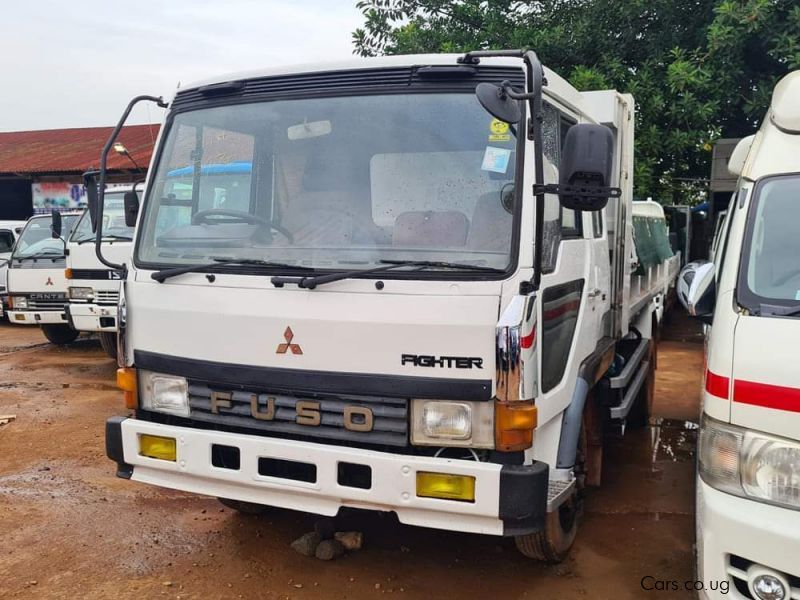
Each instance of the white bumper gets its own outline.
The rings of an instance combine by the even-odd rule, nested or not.
[[[737,579],[746,583],[746,572],[730,557],[738,557],[786,575],[800,577],[800,511],[773,506],[721,492],[710,487],[698,478],[697,483],[697,510],[698,576],[706,586],[705,598],[743,599],[747,597],[738,593],[734,584]],[[725,595],[720,591],[709,591],[710,583],[728,581],[731,590]],[[800,587],[793,587],[791,598],[800,598]]]
[[[67,324],[68,322],[64,311],[36,311],[14,310],[8,310],[8,316],[9,322],[17,324],[35,325],[48,324]]]
[[[441,529],[496,535],[503,535],[503,522],[499,516],[501,464],[402,455],[345,447],[164,425],[133,419],[127,419],[121,422],[122,449],[125,463],[133,466],[132,480],[173,489],[332,516],[343,507],[395,512],[402,523]],[[475,480],[475,503],[416,497],[416,474],[418,470],[473,476]],[[317,482],[310,483],[260,475],[257,468],[259,456],[315,464],[317,469]],[[139,434],[174,437],[177,441],[177,461],[173,463],[139,455]],[[340,461],[369,466],[372,474],[371,489],[362,489],[340,485],[336,479]],[[214,467],[211,461],[211,444],[231,445],[240,448],[240,470],[233,470]]]
[[[117,306],[113,305],[102,305],[82,303],[70,303],[69,310],[73,328],[79,331],[104,332],[117,332]]]

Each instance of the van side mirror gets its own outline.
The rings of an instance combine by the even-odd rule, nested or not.
[[[575,210],[596,211],[602,210],[606,205],[609,197],[619,197],[621,191],[617,188],[610,188],[610,182],[613,164],[614,138],[610,129],[602,125],[583,123],[571,126],[566,134],[562,150],[559,183],[560,203],[566,208]]]
[[[124,193],[124,213],[126,226],[131,227],[135,227],[139,209],[139,198],[138,193],[134,190]]]
[[[716,283],[714,263],[700,260],[692,262],[686,265],[679,274],[677,285],[677,294],[680,301],[690,316],[695,317],[707,324],[711,324],[716,300]]]
[[[83,178],[87,196],[88,212],[89,210],[92,230],[96,232],[98,215],[98,195],[97,172],[92,171],[84,173]]]
[[[61,239],[63,227],[62,217],[60,212],[56,209],[52,209],[51,214],[51,235],[53,239]]]

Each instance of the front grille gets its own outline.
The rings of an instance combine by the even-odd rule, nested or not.
[[[119,300],[119,291],[99,290],[95,290],[94,295],[95,300],[97,304],[107,304],[116,305]]]
[[[222,386],[211,386],[198,382],[189,382],[189,399],[191,411],[191,419],[220,426],[251,429],[268,434],[288,435],[319,439],[326,439],[357,443],[394,446],[406,446],[408,441],[408,401],[404,399],[380,397],[318,395],[301,397],[252,391],[231,391],[230,407],[223,407],[217,402],[217,414],[211,411],[211,392],[230,392]],[[365,408],[372,412],[372,429],[368,431],[354,431],[344,427],[345,408]],[[308,425],[298,424],[297,402],[319,403],[320,425]],[[254,393],[257,397],[259,413],[268,412],[269,402],[274,402],[274,415],[272,420],[257,419],[251,415],[251,403]],[[363,425],[363,418],[360,414],[352,418],[356,426]]]
[[[62,293],[35,293],[28,296],[28,310],[51,311],[63,311],[67,303],[66,295]]]

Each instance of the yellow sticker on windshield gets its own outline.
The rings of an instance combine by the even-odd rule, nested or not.
[[[508,141],[512,138],[509,133],[510,124],[495,118],[490,122],[490,128],[489,141]]]

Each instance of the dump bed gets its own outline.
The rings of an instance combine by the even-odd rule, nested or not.
[[[655,202],[633,203],[633,165],[634,101],[631,95],[607,90],[582,93],[589,110],[598,123],[604,124],[613,131],[615,142],[615,160],[611,184],[620,188],[622,192],[620,198],[610,200],[606,210],[606,219],[611,265],[612,333],[616,338],[628,334],[629,326],[649,303],[660,294],[665,293],[673,285],[679,271],[679,259],[670,250],[666,230],[661,231],[659,220],[665,225],[663,209]],[[641,249],[637,248],[636,239]]]

